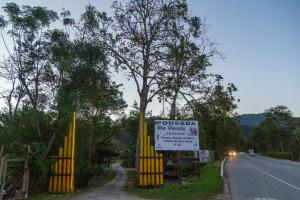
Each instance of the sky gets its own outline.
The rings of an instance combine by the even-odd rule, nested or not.
[[[226,59],[214,58],[212,61],[212,66],[209,71],[220,74],[224,77],[224,84],[231,82],[237,86],[238,90],[235,96],[240,99],[237,111],[240,114],[251,113],[260,113],[269,108],[278,105],[286,105],[296,116],[300,117],[300,7],[300,0],[294,0],[195,0],[187,0],[190,14],[201,17],[207,25],[208,29],[207,36],[218,44],[218,48],[224,53]],[[94,5],[98,10],[104,11],[111,15],[113,10],[109,9],[113,0],[13,0],[9,1],[5,0],[0,0],[0,7],[4,6],[6,2],[12,1],[21,5],[35,5],[45,6],[58,12],[64,8],[70,11],[73,17],[78,18],[84,9],[85,5],[90,4]],[[124,98],[127,102],[130,108],[134,101],[138,101],[138,96],[136,92],[135,84],[121,74],[114,74],[112,78],[119,83],[123,83]],[[159,114],[162,109],[162,105],[155,101],[149,105],[149,110],[152,110],[153,114]],[[2,42],[0,42],[0,57],[7,55]],[[0,81],[0,88],[4,83]],[[0,101],[0,107],[4,105]],[[4,14],[1,9],[0,15]]]

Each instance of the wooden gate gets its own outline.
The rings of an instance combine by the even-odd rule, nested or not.
[[[69,125],[69,130],[67,136],[64,137],[64,143],[63,147],[60,147],[59,150],[58,156],[54,156],[55,161],[53,165],[52,166],[53,175],[50,177],[49,182],[49,192],[74,192],[74,168],[75,146],[76,124],[76,115],[75,111],[72,115],[72,117],[71,121]]]
[[[147,122],[143,121],[142,115],[141,113],[140,120],[140,154],[139,152],[140,157],[139,162],[140,160],[139,167],[140,170],[138,174],[139,176],[139,186],[143,187],[148,186],[162,186],[163,184],[163,155],[154,150],[154,146],[151,143],[150,139],[150,135],[148,135],[148,131]]]
[[[24,158],[6,158],[4,155],[4,147],[2,144],[0,147],[0,200],[4,199],[27,199],[28,195],[29,183],[29,168],[28,161]],[[23,171],[23,172],[20,177],[15,177],[15,183],[11,184],[9,188],[5,188],[6,183],[6,179],[9,175],[8,176],[8,171],[11,170],[8,166],[9,163],[13,163],[14,166],[16,162],[24,162]],[[28,145],[28,152],[30,151],[30,147]]]

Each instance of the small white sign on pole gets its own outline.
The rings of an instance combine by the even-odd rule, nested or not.
[[[199,134],[198,121],[184,120],[155,120],[155,150],[186,151],[199,151]]]
[[[199,150],[199,162],[202,163],[207,163],[208,161],[209,155],[209,151],[207,150]]]

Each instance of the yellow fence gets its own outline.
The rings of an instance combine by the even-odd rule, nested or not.
[[[52,166],[53,175],[50,177],[49,182],[49,192],[74,192],[74,166],[75,148],[75,144],[76,122],[76,114],[75,111],[72,115],[72,117],[71,121],[69,125],[69,130],[67,136],[64,137],[64,143],[63,147],[60,147],[59,150],[58,156],[54,157],[55,161],[53,165]]]
[[[154,150],[154,146],[152,145],[151,144],[150,139],[150,135],[148,135],[148,131],[147,122],[143,121],[142,115],[141,114],[140,121],[140,157],[139,162],[140,160],[139,167],[139,186],[162,186],[163,184],[163,157],[162,153],[159,153]]]

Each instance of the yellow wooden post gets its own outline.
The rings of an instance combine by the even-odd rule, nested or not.
[[[57,191],[60,192],[61,192],[62,186],[61,182],[62,184],[62,160],[63,152],[63,148],[60,147],[59,150],[58,165],[58,187]]]
[[[57,192],[57,179],[58,165],[58,161],[55,161],[54,166],[54,172],[55,174],[53,180],[54,178],[53,185],[53,191],[56,192]]]
[[[62,191],[65,192],[66,192],[66,180],[67,166],[67,162],[66,158],[67,156],[68,142],[68,138],[66,137],[64,137],[64,141],[63,156],[64,157],[63,160],[63,170],[62,185]]]
[[[53,177],[51,174],[49,181],[49,186],[48,191],[51,192],[52,192],[53,188]],[[52,164],[52,172],[54,168]]]
[[[71,148],[72,134],[72,129],[71,131],[72,126],[70,122],[69,128],[68,139],[68,146],[67,144],[68,148],[67,153],[68,157],[67,162],[67,169],[66,184],[66,191],[69,192],[70,192],[70,180],[71,174],[70,176],[71,170],[71,150],[72,146]]]
[[[148,123],[144,122],[144,129],[143,133],[144,139],[143,147],[144,153],[144,157],[147,157],[148,156],[147,147],[147,124]],[[143,181],[144,185],[148,185],[147,176],[148,169],[147,166],[147,158],[144,158],[144,170]]]
[[[154,185],[155,185],[155,174],[154,176],[155,172],[154,157],[155,156],[154,151],[154,146],[151,145],[151,184]]]
[[[143,125],[144,127],[143,122],[143,115],[141,112],[140,116],[140,120],[139,124],[140,130],[139,128],[140,134],[140,149],[139,153],[140,151],[139,157],[140,155],[139,163],[140,161],[139,166],[140,164],[139,169],[140,170],[138,174],[139,176],[139,184],[140,186],[144,185],[143,180],[143,159],[144,161],[143,155],[144,157],[143,150]]]
[[[163,156],[161,152],[159,158],[160,156],[160,185],[163,185]]]
[[[160,178],[159,171],[160,173],[159,162],[159,157],[158,159],[159,155],[156,151],[155,153],[155,158],[156,156],[155,161],[155,169],[156,175],[155,173],[156,181],[156,185],[160,185],[160,181],[159,183]]]
[[[49,184],[49,189],[48,187],[49,192],[74,192],[75,184],[74,176],[75,172],[75,156],[76,122],[76,112],[72,113],[72,117],[69,125],[69,129],[67,134],[68,135],[64,137],[64,143],[63,147],[60,147],[58,157],[54,164],[52,165],[52,169],[55,175],[51,176],[50,175]]]
[[[148,145],[147,143],[147,148],[148,154],[147,152],[148,157],[147,161],[148,177],[147,175],[148,179],[148,184],[151,185],[151,178],[150,174],[151,170],[151,161],[150,156],[151,156],[150,152],[151,154],[150,149],[151,149],[150,142],[150,136],[147,135],[147,139]]]
[[[74,167],[75,162],[74,164],[75,154],[75,138],[76,122],[76,114],[74,111],[72,118],[72,151],[71,160],[72,158],[71,163],[71,179],[70,184],[71,192],[75,192],[74,191],[75,186],[74,188],[75,183],[74,178],[74,169],[75,165]]]

